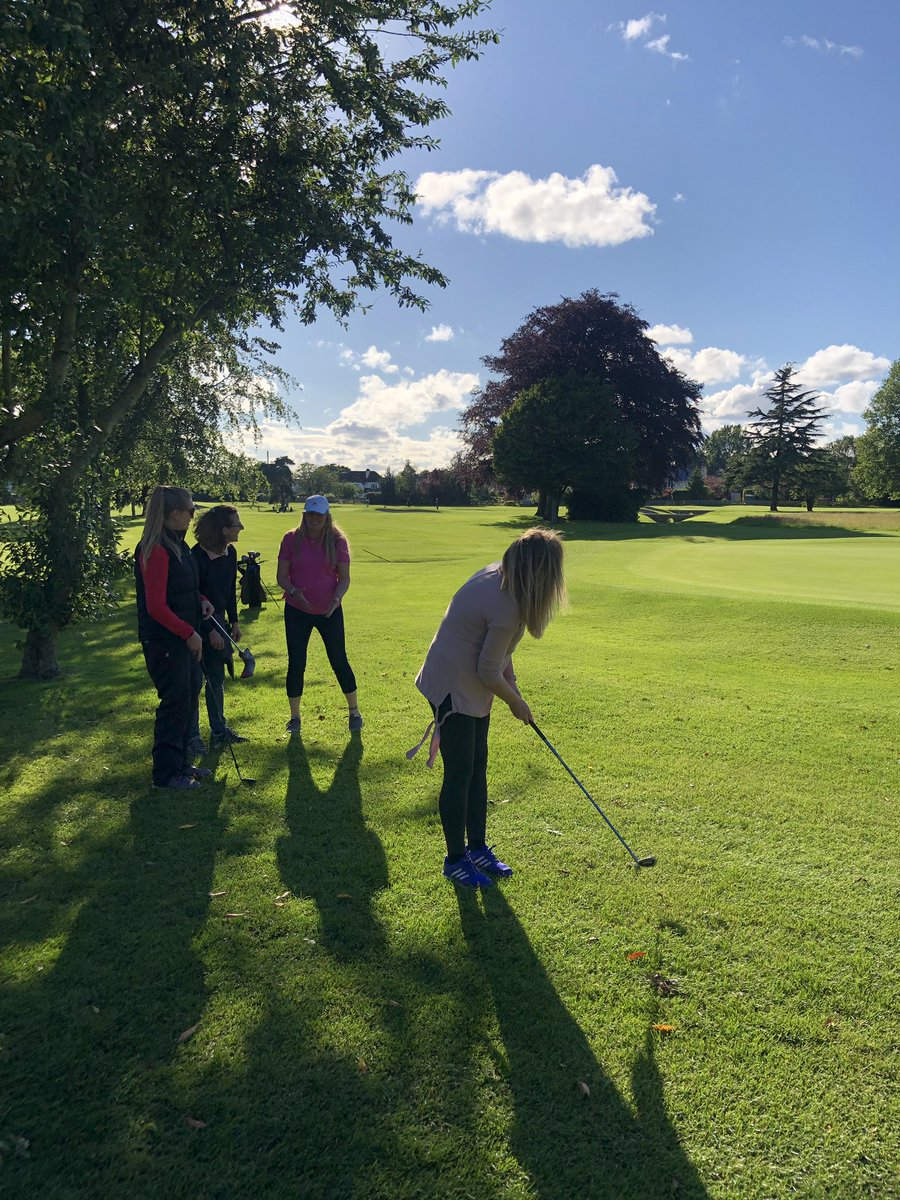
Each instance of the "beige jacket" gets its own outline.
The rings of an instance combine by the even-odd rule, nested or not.
[[[449,693],[452,712],[479,717],[488,715],[495,695],[486,684],[499,680],[504,674],[510,683],[514,677],[509,670],[512,652],[525,633],[518,606],[506,591],[501,590],[502,575],[499,563],[494,563],[476,573],[453,596],[429,649],[424,663],[416,679],[416,686],[436,708]]]

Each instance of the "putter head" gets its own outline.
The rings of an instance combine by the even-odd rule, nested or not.
[[[239,650],[238,655],[244,663],[244,667],[241,674],[240,678],[244,680],[252,678],[255,670],[256,661],[249,648]]]
[[[651,867],[655,866],[657,861],[655,856],[647,856],[642,858],[636,859],[634,864],[636,868],[647,867]]]

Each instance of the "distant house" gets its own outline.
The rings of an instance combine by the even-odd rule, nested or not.
[[[356,485],[364,493],[381,491],[382,478],[378,472],[367,469],[359,471],[347,471],[341,474],[341,481]]]

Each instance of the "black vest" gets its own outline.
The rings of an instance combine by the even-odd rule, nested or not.
[[[163,541],[162,546],[169,558],[166,596],[167,605],[173,613],[197,630],[201,620],[198,575],[196,561],[187,546],[182,545],[180,560]],[[160,641],[177,637],[162,625],[150,617],[146,605],[145,587],[140,561],[140,544],[134,552],[134,570],[137,594],[138,630],[140,641]]]

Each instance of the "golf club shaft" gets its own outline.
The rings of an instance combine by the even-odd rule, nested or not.
[[[215,700],[218,715],[221,720],[226,731],[224,738],[227,744],[239,779],[242,784],[246,784],[250,781],[245,780],[241,773],[234,749],[227,731],[227,725],[225,725],[224,711],[218,706],[217,697]],[[214,694],[210,682],[205,666],[201,657],[200,664],[202,673],[209,691]]]
[[[233,638],[218,621],[214,615],[209,618],[217,628],[228,640],[236,650],[240,651],[240,648]]]
[[[639,864],[639,860],[625,840],[584,786],[533,720],[531,726],[561,764],[603,819],[632,858],[635,864]]]

